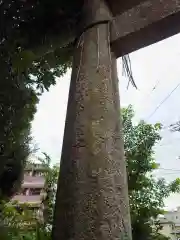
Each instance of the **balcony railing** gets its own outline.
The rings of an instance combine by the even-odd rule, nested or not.
[[[22,184],[22,188],[27,188],[32,187],[37,188],[35,187],[39,188],[43,188],[45,183],[45,180],[43,176],[33,176],[25,175],[24,178],[24,180]]]
[[[24,204],[24,203],[28,204],[32,204],[39,205],[42,203],[42,196],[40,195],[32,195],[28,196],[24,195],[15,195],[12,199],[12,201],[16,201],[20,204]]]

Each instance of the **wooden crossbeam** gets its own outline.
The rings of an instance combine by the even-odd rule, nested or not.
[[[117,58],[126,54],[164,39],[180,32],[180,0],[148,0],[127,11],[122,14],[117,16],[112,22],[111,29],[111,39],[112,49],[115,53]]]

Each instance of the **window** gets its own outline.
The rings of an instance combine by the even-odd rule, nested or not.
[[[23,195],[23,190],[21,188],[17,193],[17,195]]]
[[[43,176],[43,172],[42,172],[38,170],[34,170],[33,172],[33,176]]]
[[[40,195],[41,192],[41,188],[33,188],[35,189],[30,189],[31,196],[32,195]]]
[[[28,195],[28,190],[29,189],[26,188],[22,189],[22,195]]]
[[[32,170],[27,170],[25,173],[25,175],[30,176],[32,176],[33,173]]]

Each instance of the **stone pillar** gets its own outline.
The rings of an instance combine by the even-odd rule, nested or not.
[[[127,239],[132,239],[132,237],[131,232],[132,232],[131,228],[130,211],[129,207],[128,188],[126,167],[126,165],[124,153],[124,151],[123,130],[121,114],[120,108],[121,109],[120,105],[119,86],[119,81],[117,73],[117,62],[114,53],[112,53],[112,77],[113,85],[114,91],[113,89],[114,95],[114,103],[115,105],[118,122],[116,126],[116,132],[119,133],[118,140],[117,138],[115,149],[120,149],[122,150],[118,152],[119,156],[119,163],[118,161],[119,166],[118,166],[124,176],[125,180],[123,185],[123,181],[122,180],[121,185],[122,193],[121,191],[119,195],[120,205],[119,204],[120,216],[121,220],[123,223],[123,227],[121,232],[126,232],[127,238],[124,238]],[[122,240],[124,239],[123,237],[122,236]],[[121,240],[121,238],[118,239]]]
[[[53,240],[130,240],[131,236],[129,214],[127,191],[127,184],[123,145],[121,133],[120,118],[120,111],[116,70],[112,67],[116,61],[111,52],[110,45],[110,38],[109,23],[103,23],[95,26],[82,34],[75,48],[74,59],[70,89],[62,153],[60,172],[56,202],[53,229]],[[84,8],[84,18],[83,27],[95,22],[110,19],[110,14],[104,2],[100,0],[86,0]]]

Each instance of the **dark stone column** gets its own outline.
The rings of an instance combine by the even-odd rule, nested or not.
[[[53,240],[127,240],[131,239],[131,235],[127,191],[127,184],[123,144],[121,132],[120,117],[120,110],[115,59],[111,52],[110,45],[110,38],[109,23],[98,25],[86,31],[80,38],[75,49],[72,75],[66,121],[59,179],[55,211],[53,231]],[[105,4],[100,0],[86,0],[84,8],[84,27],[95,21],[110,19],[110,14]]]

